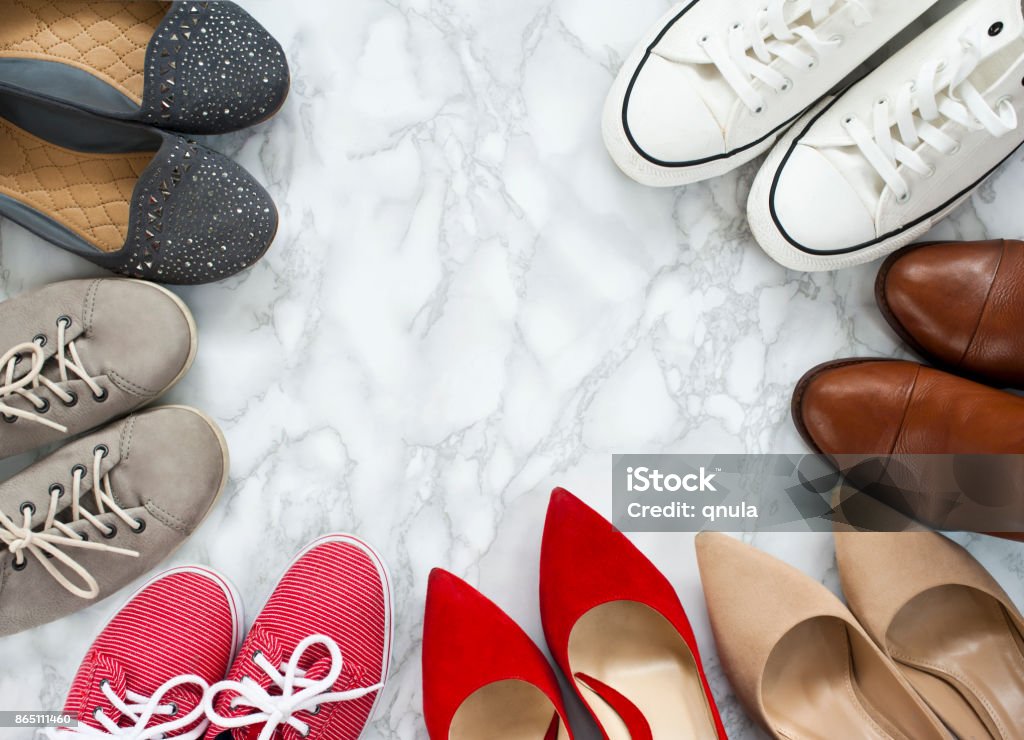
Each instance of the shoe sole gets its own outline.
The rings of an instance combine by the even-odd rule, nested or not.
[[[391,586],[392,580],[387,564],[377,550],[360,538],[347,534],[337,533],[322,536],[307,544],[289,563],[274,582],[274,587],[264,600],[264,604],[290,569],[303,557],[319,546],[330,543],[341,543],[351,545],[364,552],[375,565],[385,593],[385,640],[381,670],[381,680],[382,688],[377,692],[366,723],[368,725],[377,719],[381,696],[384,692],[390,673],[391,653],[394,637],[393,613],[394,609],[394,598]]]

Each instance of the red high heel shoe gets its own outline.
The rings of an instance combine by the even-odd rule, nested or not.
[[[608,740],[708,740],[727,737],[707,682],[691,626],[672,586],[648,559],[604,518],[564,489],[555,489],[550,501],[541,550],[540,600],[543,625],[550,651]]]
[[[435,569],[429,579],[423,639],[423,674],[424,716],[429,736],[434,740],[572,740],[556,677],[540,650],[522,629],[496,605],[466,583],[446,571]]]

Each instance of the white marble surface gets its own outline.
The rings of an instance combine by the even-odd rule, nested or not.
[[[659,192],[635,185],[615,171],[599,139],[599,110],[613,75],[635,40],[669,5],[668,0],[523,0],[499,3],[474,0],[256,0],[246,5],[282,40],[291,58],[295,86],[287,106],[273,123],[213,142],[255,172],[281,205],[282,228],[275,247],[253,271],[220,285],[180,290],[200,321],[201,347],[194,370],[168,400],[203,407],[225,427],[233,455],[232,481],[217,511],[172,562],[210,563],[236,582],[253,614],[281,569],[304,543],[327,530],[353,531],[375,543],[391,562],[398,594],[396,661],[380,717],[366,738],[422,738],[419,633],[428,571],[442,565],[470,579],[540,640],[536,569],[543,513],[550,488],[564,484],[604,511],[609,508],[611,454],[618,452],[755,452],[804,450],[788,418],[790,389],[804,370],[822,361],[851,354],[894,355],[901,351],[872,304],[873,267],[817,277],[787,273],[764,257],[748,236],[743,208],[753,166],[709,184]],[[0,642],[0,709],[58,707],[85,648],[118,601],[117,597],[58,623]],[[718,701],[733,738],[759,737],[734,702],[714,655],[689,536],[657,535],[635,539],[676,584],[699,634]],[[51,281],[98,272],[6,222],[0,225],[0,295],[6,297]],[[1020,154],[940,231],[946,238],[1020,235],[1024,160]],[[757,536],[756,543],[836,588],[831,542],[819,535]],[[975,536],[969,544],[1019,602],[1024,605],[1024,547]]]

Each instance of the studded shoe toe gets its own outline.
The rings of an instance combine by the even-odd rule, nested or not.
[[[254,264],[270,246],[277,229],[277,212],[268,194],[245,170],[231,160],[187,139],[145,126],[113,121],[62,106],[12,94],[0,94],[0,213],[60,247],[115,272],[133,277],[175,284],[198,284],[224,279]]]
[[[105,0],[101,3],[83,0],[0,0],[4,22],[0,30],[0,87],[27,92],[108,117],[154,125],[169,130],[193,134],[225,133],[256,124],[272,116],[283,104],[289,90],[289,70],[281,45],[252,17],[233,2],[137,0]]]
[[[229,455],[222,435],[215,425],[198,411],[182,407],[162,407],[130,417],[68,444],[0,485],[0,637],[26,630],[68,615],[110,595],[151,570],[184,543],[214,505],[226,483]]]

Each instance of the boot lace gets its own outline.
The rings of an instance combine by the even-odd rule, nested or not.
[[[107,391],[100,386],[83,365],[74,341],[67,338],[67,331],[72,322],[68,316],[62,316],[57,319],[56,351],[54,358],[58,367],[60,382],[56,383],[42,374],[47,361],[43,348],[46,338],[41,334],[32,341],[15,345],[0,357],[0,415],[6,420],[26,419],[61,432],[66,432],[68,428],[49,420],[43,416],[49,408],[49,401],[39,395],[41,389],[50,390],[64,405],[73,406],[78,399],[76,394],[65,387],[73,374],[83,381],[98,401],[106,398]],[[12,406],[7,402],[15,397],[21,397],[30,403],[34,410],[24,410]],[[16,367],[26,357],[31,359],[31,368],[19,378],[15,377]]]
[[[50,502],[45,522],[38,532],[32,528],[32,518],[35,513],[35,505],[28,501],[20,506],[21,524],[0,510],[0,540],[14,556],[13,568],[20,571],[27,566],[27,558],[30,554],[58,583],[71,593],[85,599],[93,599],[100,593],[97,581],[83,566],[72,558],[64,549],[92,550],[138,558],[139,552],[92,541],[68,526],[81,520],[87,521],[106,538],[112,538],[117,532],[116,526],[104,524],[98,517],[109,510],[133,530],[141,533],[145,522],[133,518],[118,505],[111,487],[109,471],[101,476],[101,462],[108,453],[106,446],[100,445],[94,449],[92,490],[95,515],[82,507],[83,481],[87,471],[84,465],[76,465],[72,470],[70,523],[66,524],[56,518],[60,511],[59,500],[65,493],[63,486],[54,483],[49,490]],[[54,561],[61,563],[77,576],[81,585],[75,583],[55,565]]]
[[[1011,99],[1005,96],[992,107],[968,78],[985,59],[981,49],[982,29],[976,28],[961,36],[959,47],[948,61],[932,60],[923,65],[916,80],[902,87],[891,99],[887,97],[878,101],[873,112],[871,129],[856,116],[848,116],[843,122],[844,127],[868,162],[894,193],[899,202],[906,203],[911,195],[910,185],[899,170],[900,164],[924,177],[931,177],[936,169],[917,150],[923,141],[941,156],[950,156],[960,152],[961,142],[940,128],[944,121],[951,121],[970,131],[984,130],[997,139],[1018,129],[1018,116]]]
[[[129,726],[123,726],[106,715],[100,707],[95,708],[92,716],[102,727],[98,728],[83,724],[73,728],[52,728],[46,731],[46,737],[50,740],[95,740],[99,738],[115,738],[119,740],[157,740],[199,722],[191,730],[174,736],[176,740],[197,740],[203,736],[210,722],[203,717],[203,706],[201,702],[190,712],[178,718],[148,726],[158,716],[174,717],[180,712],[176,703],[164,701],[164,697],[173,689],[190,683],[199,689],[200,694],[205,694],[209,687],[205,680],[196,675],[186,674],[166,682],[150,697],[128,690],[123,698],[116,694],[108,681],[101,682],[100,688],[111,705],[120,713],[122,723],[126,719],[133,724]]]
[[[733,24],[726,34],[713,33],[700,37],[699,42],[723,77],[747,108],[756,114],[762,113],[767,102],[754,83],[760,82],[778,92],[785,92],[792,88],[793,81],[771,65],[777,57],[796,69],[810,69],[817,65],[819,56],[842,44],[844,40],[838,35],[823,39],[815,28],[831,15],[836,5],[851,6],[855,24],[859,27],[867,24],[873,19],[866,0],[810,0],[811,25],[792,25],[796,19],[787,19],[787,6],[790,0],[768,0],[767,4],[745,21]],[[812,49],[811,54],[797,45],[801,40]]]
[[[214,684],[204,699],[207,716],[217,727],[234,728],[264,723],[257,740],[270,740],[281,724],[288,724],[304,737],[310,733],[310,725],[293,715],[302,711],[314,715],[318,713],[321,704],[357,700],[382,689],[383,684],[337,692],[330,691],[341,674],[343,666],[341,650],[332,638],[322,635],[313,635],[304,639],[296,648],[290,659],[276,667],[260,652],[254,654],[253,661],[269,678],[277,694],[271,694],[252,678],[244,677],[241,682],[227,680]],[[331,669],[324,678],[317,680],[306,679],[306,672],[297,666],[306,651],[314,645],[320,645],[327,649],[331,659]],[[246,708],[254,711],[240,717],[223,717],[214,710],[215,697],[222,692],[234,692],[238,694],[230,702],[230,709]]]

